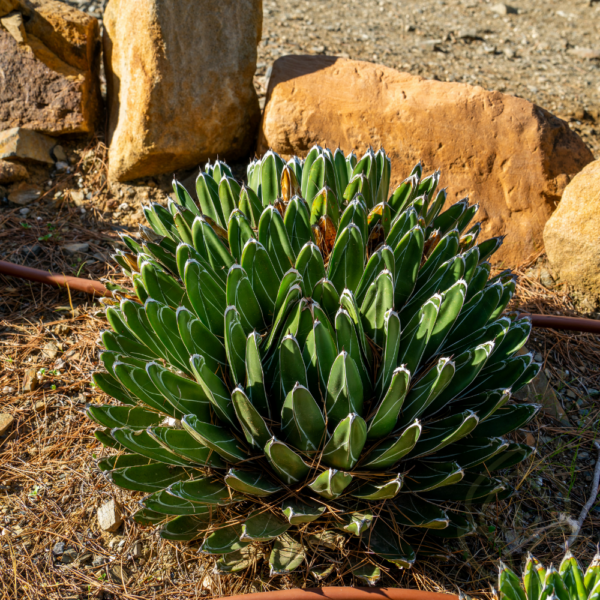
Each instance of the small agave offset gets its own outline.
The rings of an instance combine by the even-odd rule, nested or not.
[[[600,596],[600,556],[598,552],[584,573],[581,569],[576,559],[568,549],[557,571],[552,565],[547,569],[534,557],[529,554],[522,577],[522,582],[514,572],[504,564],[500,562],[498,584],[498,593],[494,594],[501,600],[598,600]]]
[[[506,271],[491,278],[489,258],[502,242],[499,237],[478,243],[480,224],[469,225],[478,209],[463,199],[443,211],[447,192],[438,189],[439,172],[423,178],[420,163],[390,195],[391,162],[383,151],[356,156],[314,147],[303,162],[296,157],[286,163],[273,151],[248,166],[248,185],[239,184],[225,163],[208,164],[196,181],[198,204],[178,181],[167,208],[157,204],[144,208],[149,227],[141,227],[139,240],[122,236],[126,248],[114,255],[135,290],[117,289],[105,312],[113,330],[102,333],[104,373],[94,374],[96,385],[123,405],[92,406],[88,415],[105,428],[95,433],[103,444],[121,451],[98,464],[116,486],[146,494],[134,519],[143,524],[160,524],[161,537],[172,540],[202,539],[201,551],[219,555],[218,568],[227,573],[246,568],[257,551],[268,553],[272,574],[287,573],[306,561],[315,578],[324,578],[335,566],[322,558],[342,546],[355,575],[372,584],[379,577],[378,557],[406,569],[432,541],[462,536],[475,530],[464,506],[508,496],[509,486],[489,473],[512,466],[529,456],[533,449],[501,437],[527,424],[539,407],[511,402],[511,394],[532,380],[540,368],[529,355],[515,355],[530,335],[530,320],[503,312],[516,289],[513,275]]]

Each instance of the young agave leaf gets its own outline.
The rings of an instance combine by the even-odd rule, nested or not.
[[[342,351],[335,360],[331,369],[327,386],[327,393],[325,407],[329,424],[334,427],[350,413],[362,414],[363,404],[363,388],[359,371],[354,361],[346,351]]]
[[[376,180],[379,184],[376,190],[376,202],[379,203],[388,201],[391,172],[391,160],[386,155],[384,150],[380,149],[376,154],[376,165],[377,169],[375,182]]]
[[[302,170],[301,189],[301,196],[306,199],[309,177],[312,166],[317,159],[322,153],[322,149],[319,145],[314,145],[311,149],[306,156]]]
[[[423,501],[420,497],[414,494],[401,494],[395,501],[393,505],[393,512],[395,521],[399,524],[410,527],[426,528],[432,530],[438,530],[445,529],[449,524],[449,517],[440,507],[432,503]]]
[[[416,419],[415,422],[405,429],[399,436],[388,438],[373,448],[366,456],[361,464],[361,469],[372,470],[383,470],[392,468],[395,465],[406,455],[413,450],[421,434],[422,426]]]
[[[252,404],[244,392],[242,388],[238,385],[232,393],[232,403],[234,407],[237,418],[241,425],[246,439],[250,445],[261,450],[272,436],[265,422],[258,411]]]
[[[288,521],[292,525],[297,525],[314,521],[322,516],[326,510],[325,506],[320,505],[313,501],[309,500],[305,502],[300,501],[292,497],[284,500],[281,509]]]
[[[349,202],[354,199],[357,195],[361,195],[364,199],[365,207],[369,212],[374,206],[374,202],[370,184],[367,177],[364,174],[360,173],[352,176],[345,191],[343,196],[346,201]]]
[[[284,534],[275,540],[269,559],[270,569],[270,576],[287,574],[297,568],[304,561],[305,557],[304,549],[301,543],[297,541],[288,534]]]
[[[351,482],[353,478],[351,474],[333,469],[328,469],[316,477],[308,486],[312,490],[327,500],[331,500],[339,497]]]
[[[386,314],[394,307],[394,286],[391,273],[387,270],[383,270],[369,287],[361,306],[360,313],[363,326],[365,332],[373,341],[377,345],[382,346],[385,341],[385,330]]]
[[[280,340],[284,331],[282,331],[286,324],[288,317],[295,307],[302,299],[302,291],[300,285],[296,284],[289,288],[288,292],[273,322],[271,329],[271,333],[263,347],[263,354],[268,355],[272,347],[272,345]],[[285,328],[287,332],[292,330]]]
[[[260,472],[244,471],[237,469],[230,469],[228,473],[225,477],[225,481],[229,487],[239,492],[253,496],[264,497],[271,495],[283,489]]]
[[[99,470],[103,472],[126,467],[145,465],[149,465],[155,462],[148,458],[137,454],[120,454],[108,457],[98,461],[97,466]]]
[[[248,240],[255,237],[253,230],[252,232],[251,224],[248,218],[241,210],[237,209],[231,212],[228,223],[228,241],[231,254],[238,263],[241,261],[241,257],[244,246]]]
[[[337,425],[330,438],[323,450],[322,457],[322,462],[326,465],[338,469],[346,471],[352,469],[359,459],[366,441],[366,423],[360,416],[355,413],[351,413]]]
[[[399,342],[398,359],[398,363],[404,363],[407,369],[412,373],[416,373],[417,371],[438,317],[442,300],[441,296],[436,294],[430,298],[412,318],[405,327]]]
[[[585,571],[584,578],[584,584],[588,592],[588,596],[591,597],[593,591],[600,580],[600,554],[598,551]],[[539,567],[538,571],[543,581],[545,574]]]
[[[196,190],[202,214],[207,216],[222,227],[226,227],[227,220],[224,217],[220,202],[217,182],[207,173],[200,173],[196,181]]]
[[[427,435],[418,441],[414,450],[414,457],[419,457],[434,453],[466,436],[474,430],[479,421],[477,415],[471,411],[465,411],[437,421],[427,423]]]
[[[266,250],[270,258],[279,280],[280,280],[287,271],[294,266],[296,260],[296,256],[291,245],[282,217],[278,210],[273,206],[268,206],[263,212],[260,219],[258,230],[258,240]]]
[[[92,405],[87,408],[87,413],[90,418],[101,425],[110,429],[124,427],[128,427],[134,430],[143,430],[150,426],[158,425],[162,419],[161,415],[138,407],[132,408],[125,406],[111,406],[113,405],[101,406]]]
[[[509,600],[527,600],[525,593],[521,587],[521,583],[517,575],[504,564],[505,563],[500,562],[498,584],[499,592]]]
[[[235,262],[224,243],[227,242],[227,233],[226,229],[221,228],[213,222],[209,222],[208,218],[202,217],[197,217],[194,221],[192,228],[193,245],[209,263],[214,271],[218,272],[222,270],[225,274]]]
[[[283,405],[281,413],[281,432],[287,442],[304,452],[310,452],[317,451],[324,439],[325,429],[325,421],[319,407],[306,387],[296,383],[293,389],[288,393]]]
[[[562,578],[556,569],[551,565],[546,573],[545,586],[542,594],[542,598],[555,598],[561,600],[570,600],[570,596],[568,591]]]
[[[206,506],[178,498],[169,494],[164,490],[154,493],[143,499],[140,503],[147,509],[165,515],[171,515],[190,516],[194,515],[199,516],[210,514],[210,509]]]
[[[484,289],[488,283],[491,267],[490,263],[484,262],[486,263],[479,264],[475,270],[472,277],[469,282],[466,301],[470,301],[473,297]]]
[[[244,496],[234,493],[225,485],[221,481],[207,477],[200,477],[200,478],[183,481],[179,481],[172,484],[167,488],[166,492],[180,499],[198,504],[212,506],[212,505],[225,506],[245,500]]]
[[[367,440],[373,440],[380,439],[390,434],[394,429],[398,420],[398,416],[404,402],[408,389],[410,381],[410,372],[404,367],[398,367],[393,371],[390,384],[384,397],[378,406],[374,415],[369,421],[369,425],[367,433]]]
[[[337,527],[348,533],[350,533],[356,536],[360,536],[370,528],[373,520],[373,513],[362,511],[364,512],[358,512],[348,513],[341,515],[343,523]]]
[[[306,370],[299,345],[296,339],[293,335],[286,335],[279,346],[280,358],[282,396],[285,397],[294,389],[297,384],[305,388],[308,386]]]
[[[402,540],[380,516],[370,531],[370,535],[363,537],[363,543],[373,552],[385,560],[403,569],[408,569],[413,565],[416,559],[415,553],[411,546]]]
[[[189,516],[180,516],[170,521],[161,527],[160,532],[161,538],[176,541],[190,541],[200,536],[208,527],[210,523],[210,519],[205,515],[191,515]]]
[[[190,461],[179,457],[171,451],[167,450],[145,431],[135,430],[128,428],[115,428],[110,432],[113,438],[130,451],[156,461],[171,465],[186,466],[190,466]]]
[[[314,238],[311,227],[309,210],[303,199],[298,196],[294,196],[288,203],[284,217],[284,223],[294,256],[298,256],[305,244],[309,242],[314,242]]]
[[[366,248],[368,237],[368,227],[366,207],[358,196],[350,202],[343,212],[340,218],[337,233],[336,242],[344,230],[351,224],[357,225],[361,233],[363,241],[363,244]]]
[[[193,469],[181,467],[175,467],[162,463],[153,463],[148,465],[136,466],[127,467],[111,471],[108,475],[110,481],[119,487],[130,490],[152,493],[162,490],[177,482],[189,479],[198,472]]]
[[[279,537],[283,534],[290,528],[290,524],[275,515],[271,512],[264,512],[254,511],[242,525],[241,531],[240,540],[246,542],[268,542]]]
[[[424,243],[424,238],[423,231],[419,225],[417,225],[405,234],[398,243],[394,250],[395,267],[396,279],[394,289],[394,305],[398,310],[403,307],[412,294],[416,281],[423,253]]]
[[[251,286],[247,275],[241,266],[236,264],[232,266],[228,273],[227,282],[226,299],[228,306],[235,306],[239,316],[242,327],[246,335],[255,330],[259,331],[263,331],[266,327],[261,308]]]
[[[224,222],[227,223],[232,212],[237,209],[237,204],[241,189],[241,186],[231,176],[224,176],[221,180],[218,187],[218,193],[223,215]]]
[[[246,342],[246,353],[245,357],[246,375],[246,392],[253,405],[263,417],[270,418],[270,408],[266,393],[264,382],[264,374],[259,349],[260,335],[255,332],[249,335]]]
[[[240,192],[238,204],[239,208],[249,220],[253,229],[257,228],[262,210],[262,204],[255,191],[252,187],[247,187],[243,185]]]
[[[402,427],[407,425],[426,411],[431,404],[449,384],[454,376],[455,370],[455,366],[454,362],[447,358],[440,358],[438,362],[425,373],[410,390],[404,402],[400,416],[398,420],[398,426]]]
[[[322,153],[320,154],[309,167],[308,163],[308,156],[303,169],[303,177],[302,194],[311,209],[312,207],[313,199],[324,186],[326,181],[326,160]],[[304,184],[304,176],[308,169],[308,176],[305,188]]]
[[[317,194],[314,198],[312,203],[310,215],[310,222],[311,226],[318,224],[323,217],[328,218],[333,224],[337,231],[338,224],[340,219],[340,213],[338,201],[334,192],[329,187],[325,186]]]
[[[353,291],[357,288],[363,273],[365,249],[361,232],[357,226],[351,223],[342,232],[336,241],[330,257],[328,271],[328,277],[340,295],[346,289]]]
[[[368,343],[363,326],[361,313],[358,308],[354,295],[350,290],[346,289],[340,296],[340,305],[350,317],[354,325],[364,360],[366,365],[369,370],[373,367],[373,355],[370,344]],[[357,360],[353,357],[355,361]]]
[[[368,562],[351,568],[352,575],[365,583],[372,588],[381,579],[381,570],[379,566]]]
[[[182,429],[176,429],[169,427],[149,427],[147,430],[148,434],[164,448],[198,465],[210,466],[216,468],[224,468],[225,464],[220,457],[205,446],[200,446],[197,441],[186,431]]]
[[[402,474],[398,474],[396,478],[388,482],[379,484],[366,483],[351,493],[351,496],[362,500],[369,501],[384,500],[394,498],[400,490],[403,484],[404,478]]]
[[[181,413],[189,416],[193,415],[201,419],[210,420],[210,402],[204,391],[200,385],[194,381],[176,374],[163,367],[157,363],[153,362],[147,364],[146,369],[147,373],[158,391]]]
[[[388,245],[383,245],[378,248],[376,252],[372,254],[364,271],[355,294],[356,295],[357,303],[362,304],[368,289],[380,272],[386,269],[391,273],[395,282],[395,261],[392,249]]]
[[[414,492],[423,492],[430,491],[445,486],[454,484],[462,480],[464,472],[457,462],[419,462],[418,467],[410,472],[405,479],[405,491]]]
[[[265,445],[264,451],[269,462],[282,481],[287,485],[291,485],[304,479],[310,471],[310,467],[303,461],[301,457],[285,444],[274,437]]]
[[[241,265],[247,274],[262,311],[263,316],[266,322],[271,322],[274,314],[274,308],[280,281],[267,251],[261,243],[251,238],[246,244],[242,254]]]
[[[203,445],[209,448],[215,452],[225,460],[234,464],[247,459],[248,454],[237,439],[227,430],[218,426],[205,422],[192,415],[186,415],[181,422],[184,429]]]
[[[242,530],[240,525],[230,525],[216,530],[207,536],[201,546],[200,551],[207,554],[226,554],[240,550],[250,543],[240,540]]]
[[[230,369],[231,374],[235,383],[239,385],[245,381],[245,370],[246,335],[242,326],[237,309],[233,306],[228,306],[225,312],[225,348]]]
[[[177,233],[172,215],[162,206],[156,203],[152,203],[149,207],[143,207],[144,214],[148,222],[152,228],[158,235],[167,237],[174,240],[177,240]]]

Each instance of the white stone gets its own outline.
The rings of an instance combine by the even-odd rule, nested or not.
[[[110,500],[101,506],[98,510],[98,523],[101,529],[110,532],[114,532],[119,528],[123,521],[121,513],[120,507],[115,500]]]

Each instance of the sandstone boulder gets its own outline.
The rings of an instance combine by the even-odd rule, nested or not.
[[[28,175],[28,171],[23,165],[6,161],[0,159],[0,185],[7,184],[27,179]]]
[[[32,130],[21,128],[12,128],[4,131],[0,131],[0,159],[15,162],[55,164],[51,153],[56,143],[55,139]]]
[[[509,235],[494,257],[496,261],[511,266],[521,264],[543,248],[543,228],[569,180],[593,159],[591,152],[566,123],[526,100],[464,84],[432,81],[371,63],[320,56],[289,56],[278,59],[273,66],[257,150],[261,154],[270,148],[283,155],[304,155],[315,144],[361,153],[371,146],[376,150],[382,146],[392,159],[392,186],[400,183],[418,161],[422,159],[426,172],[442,169],[441,185],[448,188],[449,204],[465,196],[481,205],[477,220],[482,221],[482,239],[498,235]]]
[[[567,186],[557,209],[546,224],[544,231],[544,242],[549,261],[562,280],[568,282],[574,287],[596,298],[600,298],[600,160],[596,160],[585,167]]]
[[[258,0],[173,0],[166,2],[155,0],[110,0],[104,15],[105,32],[104,43],[109,99],[109,176],[121,181],[164,173],[195,165],[208,158],[235,158],[245,155],[252,145],[260,116],[257,96],[252,84],[262,24],[262,2]]]
[[[100,100],[98,75],[100,42],[98,21],[86,14],[56,0],[21,0],[7,4],[15,8],[21,17],[13,12],[1,19],[5,26],[0,27],[0,55],[2,59],[3,84],[0,88],[0,130],[16,127],[25,127],[53,135],[85,133],[92,132],[97,120]],[[19,28],[20,20],[24,24]]]

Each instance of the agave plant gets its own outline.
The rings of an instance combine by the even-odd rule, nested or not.
[[[573,554],[568,549],[557,571],[552,565],[547,569],[534,557],[530,553],[527,559],[521,581],[515,573],[504,564],[500,562],[498,584],[500,600],[598,600],[600,596],[600,553],[597,553],[584,574]]]
[[[196,181],[197,203],[180,183],[174,181],[174,199],[144,208],[149,227],[141,226],[139,241],[125,235],[115,259],[132,281],[133,291],[116,288],[105,314],[113,330],[102,333],[104,373],[94,374],[95,384],[123,405],[92,406],[88,415],[105,428],[95,434],[105,445],[124,451],[102,460],[99,466],[118,487],[146,493],[135,519],[144,524],[160,524],[161,537],[174,540],[202,539],[201,551],[219,555],[218,568],[230,572],[246,567],[256,545],[271,544],[271,573],[287,573],[302,564],[308,547],[325,552],[344,546],[369,562],[355,567],[354,574],[372,583],[379,574],[376,556],[406,569],[416,560],[411,540],[454,538],[475,529],[459,502],[482,503],[510,494],[508,484],[488,474],[523,461],[533,449],[501,437],[527,423],[537,411],[536,405],[510,403],[511,393],[528,383],[539,371],[530,354],[515,355],[529,337],[530,320],[503,312],[515,290],[514,276],[507,271],[491,276],[489,258],[503,242],[499,237],[477,243],[481,225],[469,225],[478,209],[464,199],[444,210],[446,190],[438,190],[439,172],[423,178],[421,164],[389,195],[391,164],[385,153],[368,151],[363,158],[314,147],[305,160],[284,161],[272,151],[248,167],[248,185],[239,184],[222,161],[207,165]],[[309,564],[318,579],[332,570],[333,564],[319,565]]]

